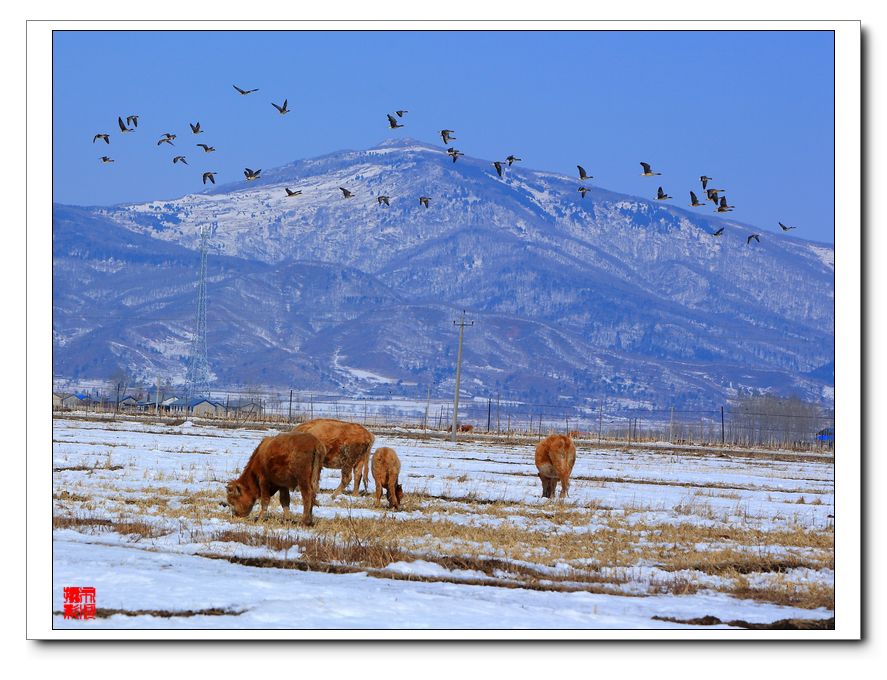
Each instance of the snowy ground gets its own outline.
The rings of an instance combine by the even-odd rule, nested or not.
[[[339,471],[324,470],[315,527],[283,523],[277,498],[272,501],[272,518],[264,524],[232,517],[221,505],[224,481],[237,475],[260,439],[275,430],[242,430],[203,426],[55,419],[53,436],[54,498],[53,605],[55,628],[272,628],[315,629],[370,628],[680,628],[684,625],[651,618],[657,616],[685,620],[708,616],[763,624],[785,619],[821,619],[833,617],[833,467],[830,461],[808,458],[772,460],[711,453],[579,448],[569,498],[561,503],[542,499],[531,446],[483,442],[452,443],[378,434],[375,446],[393,446],[402,461],[401,479],[406,495],[401,512],[373,508],[371,495],[329,497]],[[90,621],[66,621],[61,614],[63,586],[95,586],[100,617]],[[292,502],[298,518],[301,505],[296,491]]]

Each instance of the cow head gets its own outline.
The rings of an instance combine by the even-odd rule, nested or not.
[[[250,498],[239,481],[233,480],[226,485],[227,505],[237,517],[245,517],[249,515],[255,502],[255,498]]]

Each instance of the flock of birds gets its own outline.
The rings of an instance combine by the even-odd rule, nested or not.
[[[723,189],[708,188],[708,183],[714,179],[703,174],[699,179],[707,200],[715,205],[715,212],[722,213],[734,211],[735,206],[729,205]],[[139,115],[128,115],[125,120],[119,115],[117,122],[121,134],[133,133],[138,127]],[[500,180],[504,176],[505,168],[523,159],[511,154],[502,161],[497,160],[492,163]],[[409,111],[405,109],[386,114],[390,130],[405,127],[401,121]],[[164,144],[175,147],[176,134],[165,132],[157,142],[158,147]],[[641,177],[659,176],[663,173],[653,171],[650,163],[640,162],[642,169]],[[261,169],[244,168],[245,181],[252,181],[260,178]],[[454,130],[444,129],[439,132],[445,146],[456,139]],[[448,146],[446,152],[454,164],[464,153],[453,146]],[[288,98],[280,105],[270,102],[280,115],[289,114]],[[696,193],[690,190],[690,208],[705,207],[705,203],[699,201]],[[202,173],[202,182],[215,184],[216,171],[207,171]],[[577,165],[580,183],[593,179],[581,165]],[[244,96],[257,92],[259,88],[245,89],[232,85],[239,95]],[[92,144],[100,139],[110,145],[110,133],[96,133]],[[673,199],[659,185],[656,199],[661,201]],[[378,205],[390,206],[390,195],[380,195],[376,197]],[[193,136],[204,132],[199,122],[189,124]],[[175,155],[172,160],[173,165],[179,163],[189,165],[185,155]],[[339,187],[344,199],[353,198],[355,193],[344,187]],[[303,192],[285,187],[287,198],[300,196]],[[196,143],[205,153],[215,152],[215,148],[204,143]],[[418,203],[427,209],[431,201],[429,196],[421,196]],[[747,245],[754,241],[760,243],[760,234],[754,233],[747,237]],[[581,185],[577,188],[583,199],[590,190],[587,186]],[[709,234],[718,238],[724,233],[724,226]],[[99,158],[104,165],[115,161],[108,156],[104,155]],[[796,228],[777,222],[784,233]]]

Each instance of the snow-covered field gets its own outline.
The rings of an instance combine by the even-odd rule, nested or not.
[[[340,472],[325,469],[314,527],[284,523],[276,497],[267,523],[235,518],[222,505],[225,481],[237,475],[260,439],[277,431],[200,426],[55,419],[53,435],[53,618],[55,628],[253,628],[332,629],[357,628],[554,628],[593,629],[680,628],[689,625],[652,617],[684,621],[713,615],[723,622],[771,623],[783,619],[827,619],[834,616],[833,462],[810,456],[746,457],[706,451],[606,450],[580,445],[568,500],[543,500],[530,445],[466,441],[454,443],[378,433],[375,446],[393,446],[401,459],[405,502],[399,512],[373,508],[372,495],[330,497]],[[65,586],[95,586],[99,617],[89,621],[65,620],[61,613]],[[295,518],[301,515],[297,491],[292,501]]]

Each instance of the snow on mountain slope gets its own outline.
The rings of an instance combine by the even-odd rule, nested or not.
[[[695,211],[619,194],[592,185],[583,199],[573,178],[513,165],[500,180],[490,162],[465,156],[453,164],[442,147],[400,138],[365,151],[344,151],[265,170],[256,182],[237,181],[170,201],[87,209],[55,206],[56,369],[66,373],[105,370],[111,341],[134,349],[146,344],[148,309],[164,309],[165,326],[148,359],[120,359],[137,371],[182,372],[182,356],[193,322],[196,252],[201,226],[213,223],[209,269],[209,359],[220,380],[288,385],[301,380],[311,387],[361,389],[360,371],[407,382],[452,380],[453,315],[464,307],[478,323],[466,336],[466,383],[537,396],[623,390],[657,403],[713,400],[742,385],[820,396],[828,385],[816,370],[834,360],[834,248],[782,234],[764,233],[759,244],[746,245],[749,226],[715,216],[711,206]],[[82,309],[115,308],[121,325],[88,323]],[[336,350],[345,346],[342,367],[336,367]],[[126,299],[119,282],[133,280]],[[287,197],[284,187],[301,190],[301,196]],[[390,208],[376,202],[382,194],[390,196]],[[424,194],[432,199],[426,210],[417,199]],[[505,375],[483,371],[496,365]],[[355,194],[346,200],[339,186]],[[617,390],[613,377],[625,374]],[[723,237],[710,235],[724,225]]]

